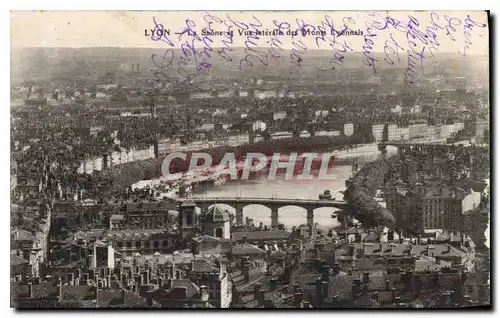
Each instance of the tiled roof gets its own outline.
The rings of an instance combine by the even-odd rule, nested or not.
[[[170,291],[168,292],[168,296],[169,298],[178,299],[190,299],[194,297],[199,293],[199,289],[198,286],[189,280],[185,279],[182,280],[173,280],[172,283],[172,287]],[[184,293],[183,289],[186,289],[185,298],[184,297]]]
[[[34,238],[32,234],[28,231],[24,229],[13,229],[15,230],[11,230],[11,238],[12,236],[14,240],[21,240],[23,241],[34,240]]]
[[[125,300],[123,299],[122,290],[99,290],[98,297],[98,303],[97,301],[99,307],[114,307],[129,306],[133,308],[139,307],[146,307],[146,302],[145,298],[135,294],[129,291],[125,291]]]
[[[192,266],[193,264],[192,271],[195,272],[204,272],[202,273],[211,272],[217,272],[219,271],[217,267],[216,267],[209,261],[205,259],[197,259],[193,261]]]
[[[458,185],[462,188],[465,189],[471,189],[475,192],[483,192],[487,185],[486,183],[482,181],[478,181],[469,179],[460,179],[462,180],[457,180],[456,183]]]
[[[28,262],[28,261],[21,257],[16,255],[11,255],[11,260],[10,265],[12,266],[16,266],[29,263]]]
[[[341,300],[347,300],[352,298],[352,278],[348,276],[344,275],[339,275],[331,278],[329,282],[329,296],[331,297],[336,295]],[[315,285],[312,286],[315,288]]]
[[[451,198],[452,196],[452,189],[448,187],[439,187],[438,186],[434,187],[426,188],[426,189],[424,197],[427,198]],[[463,198],[467,192],[461,188],[456,187],[456,190],[457,198]]]
[[[478,275],[471,275],[467,277],[464,283],[465,286],[479,286],[483,283]]]
[[[125,217],[123,216],[125,215],[115,214],[111,216],[110,219],[111,221],[115,221],[124,220]]]
[[[237,244],[231,248],[231,254],[236,255],[241,255],[260,254],[266,254],[266,251],[263,250],[253,245],[246,243],[239,243],[241,244]]]
[[[202,242],[207,243],[212,243],[221,242],[221,240],[219,238],[207,235],[202,235],[200,236],[194,237],[193,240],[200,243]]]
[[[439,264],[436,264],[436,262],[435,258],[434,258],[424,255],[417,258],[415,264],[415,270],[416,272],[429,271],[433,271],[440,268]]]
[[[228,212],[223,206],[219,205],[215,205],[211,206],[203,216],[204,223],[205,222],[219,223],[222,222],[229,222],[230,220]]]
[[[287,255],[288,254],[282,251],[272,251],[270,255],[269,260],[270,261],[276,260],[282,257],[286,257]]]
[[[52,296],[58,296],[58,287],[56,281],[51,282],[40,282],[40,284],[32,285],[33,298],[40,298]],[[15,299],[20,298],[26,298],[29,296],[29,292],[28,285],[24,285],[19,283],[14,283],[14,281],[11,285],[11,298]]]
[[[93,289],[93,287],[82,285],[63,285],[61,289],[63,289],[61,291],[63,296],[63,300],[71,299],[75,299],[80,301],[83,300],[94,299],[95,297],[95,289]]]
[[[130,230],[117,230],[107,231],[106,236],[108,239],[113,240],[118,239],[116,240],[131,238],[142,238],[142,239],[154,237],[162,237],[162,238],[173,234],[167,230],[161,229],[138,229],[134,230]]]
[[[233,239],[235,241],[241,241],[245,236],[248,241],[261,240],[286,240],[290,238],[290,233],[286,231],[282,230],[274,230],[264,231],[258,230],[260,231],[254,231],[236,232],[232,233]]]
[[[171,263],[179,264],[184,263],[191,263],[194,259],[199,260],[207,259],[208,260],[212,259],[212,257],[206,255],[202,258],[196,257],[191,253],[182,253],[174,252],[174,254],[164,254],[156,257],[153,255],[142,255],[138,257],[133,257],[129,256],[125,257],[126,263],[132,263],[133,260],[136,260],[140,265],[146,263],[146,261],[160,264]],[[214,256],[215,258],[220,256]]]
[[[196,207],[196,205],[193,201],[185,200],[187,201],[183,201],[181,205],[181,207]]]
[[[365,256],[409,256],[414,254],[416,256],[426,255],[431,256],[450,257],[457,256],[462,257],[466,255],[466,252],[448,244],[411,245],[407,243],[400,244],[392,243],[355,243],[354,246],[356,251],[363,251]],[[344,258],[349,259],[352,254],[350,245],[343,245],[342,247],[336,250],[336,256],[340,259]]]
[[[126,204],[126,208],[128,212],[130,212],[136,210],[143,210],[154,211],[163,210],[171,208],[171,205],[164,201],[143,201],[141,202],[131,202]]]

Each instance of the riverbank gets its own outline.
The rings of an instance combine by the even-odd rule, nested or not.
[[[364,139],[358,136],[337,136],[333,137],[329,136],[314,136],[316,137],[293,138],[264,141],[252,144],[246,144],[234,147],[224,146],[219,147],[186,152],[186,160],[182,160],[178,158],[173,160],[170,166],[170,173],[184,172],[188,170],[191,156],[195,152],[203,152],[209,154],[212,158],[212,165],[218,165],[226,153],[234,153],[236,160],[241,160],[250,152],[261,153],[267,156],[271,156],[275,153],[292,153],[319,152],[347,151],[347,149],[354,148],[363,143]],[[102,175],[113,180],[112,191],[119,191],[141,180],[157,178],[161,176],[161,167],[164,157],[130,163],[112,167],[102,171]],[[372,148],[375,144],[370,144]]]

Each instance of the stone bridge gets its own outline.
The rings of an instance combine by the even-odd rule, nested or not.
[[[453,145],[448,145],[446,139],[436,139],[432,140],[417,140],[413,142],[409,141],[391,141],[379,142],[378,147],[379,151],[384,152],[386,151],[387,146],[392,146],[398,148],[398,154],[407,150],[417,149],[420,151],[432,151],[433,149],[447,147],[453,147]]]
[[[236,211],[236,224],[243,225],[243,208],[249,205],[259,205],[268,207],[271,211],[271,227],[278,227],[278,210],[283,207],[288,206],[294,206],[301,207],[307,210],[307,225],[314,225],[314,210],[318,208],[327,207],[331,207],[339,209],[344,209],[347,205],[345,201],[329,200],[299,199],[262,198],[229,197],[219,198],[213,197],[215,198],[192,198],[179,200],[181,204],[184,201],[192,201],[205,212],[210,206],[217,204],[225,204],[233,207]]]

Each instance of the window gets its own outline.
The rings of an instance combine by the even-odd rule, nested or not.
[[[117,241],[117,246],[118,248],[122,248],[123,246],[123,242],[119,241],[118,243]]]
[[[140,249],[142,246],[142,242],[140,241],[136,241],[135,243],[135,247]]]
[[[130,241],[129,240],[126,244],[127,248],[132,248],[132,242]]]
[[[154,241],[153,245],[156,250],[159,246],[159,241]]]
[[[145,241],[144,244],[145,248],[150,248],[151,244],[150,245],[150,241]]]
[[[168,241],[166,240],[164,242],[163,240],[163,245],[164,249],[166,247],[168,247]]]

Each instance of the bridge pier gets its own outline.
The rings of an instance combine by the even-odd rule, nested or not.
[[[310,225],[314,225],[314,210],[312,209],[308,209],[307,212],[307,223],[308,227]]]
[[[314,210],[312,209],[307,209],[307,224],[309,228],[311,233],[309,233],[310,237],[314,237],[313,236],[315,232],[314,219]]]
[[[272,207],[271,210],[271,228],[278,228],[279,223],[278,216],[278,207]]]
[[[307,225],[311,227],[311,232],[315,231],[313,210],[320,207],[328,207],[343,208],[346,204],[345,202],[338,200],[331,200],[321,199],[317,200],[295,199],[258,198],[200,198],[182,199],[176,200],[180,207],[184,201],[194,202],[201,210],[202,215],[207,211],[209,206],[216,204],[227,204],[235,209],[235,218],[234,222],[238,225],[244,225],[243,207],[254,204],[256,204],[267,207],[271,209],[271,226],[274,228],[278,228],[279,224],[278,209],[284,206],[296,206],[301,207],[307,210]]]
[[[382,143],[378,144],[378,149],[382,154],[386,154],[387,152],[387,145],[385,144]]]
[[[243,214],[243,206],[239,205],[236,205],[235,208],[236,224],[239,225],[244,225]]]

